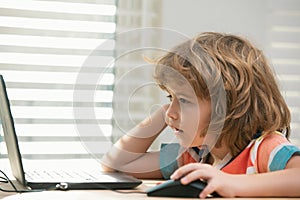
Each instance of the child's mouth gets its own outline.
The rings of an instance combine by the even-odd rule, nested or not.
[[[184,132],[182,130],[175,128],[174,129],[174,133],[177,134],[182,134]]]

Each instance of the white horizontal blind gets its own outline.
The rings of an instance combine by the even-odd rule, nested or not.
[[[107,69],[107,63],[114,59],[114,37],[116,26],[116,4],[115,0],[96,0],[90,1],[76,0],[40,1],[24,0],[0,0],[0,72],[5,79],[20,146],[23,158],[42,159],[90,158],[91,156],[85,148],[82,142],[99,145],[99,155],[105,152],[110,144],[106,141],[111,134],[112,103],[114,75],[113,68]],[[83,73],[87,78],[103,71],[102,77],[95,90],[93,82],[76,83],[79,72]],[[92,125],[99,126],[105,135],[100,135],[86,136],[78,133],[78,126],[82,130],[89,130]],[[94,102],[88,101],[83,98],[79,100],[73,97],[75,87],[79,89],[83,97],[92,92],[94,96]],[[92,119],[89,115],[74,116],[74,107],[83,113],[92,107],[95,113],[96,119]],[[83,68],[84,63],[92,53],[98,57],[98,62],[94,65]],[[1,146],[0,153],[2,158],[8,157],[1,129]],[[105,48],[96,48],[105,43]]]
[[[292,130],[291,137],[294,142],[300,145],[300,74],[300,0],[268,0],[268,12],[269,10],[267,25],[268,23],[267,39],[268,37],[268,50],[270,53],[272,61],[280,83],[281,84],[282,92],[287,102],[292,114],[292,121],[291,126]]]
[[[159,89],[156,85],[148,83],[153,82],[152,73],[153,75],[153,69],[145,60],[143,56],[151,58],[153,52],[142,47],[159,46],[160,39],[159,35],[143,34],[142,29],[146,27],[159,27],[161,18],[160,13],[161,1],[157,0],[123,0],[118,2],[117,17],[118,27],[117,25],[116,46],[116,56],[115,69],[116,81],[114,87],[114,102],[113,106],[114,110],[114,117],[113,136],[114,140],[123,135],[148,116],[150,112],[153,112],[156,108],[152,106],[159,103]]]

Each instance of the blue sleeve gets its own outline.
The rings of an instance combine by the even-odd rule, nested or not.
[[[287,163],[293,155],[300,155],[300,148],[296,146],[292,145],[283,145],[275,154],[272,160],[269,165],[269,170],[272,171],[281,170],[285,168]]]
[[[160,169],[164,179],[169,179],[171,174],[177,169],[178,169],[178,165],[177,161],[178,153],[180,149],[180,145],[176,143],[172,143],[168,144],[163,144],[161,145],[160,156]]]

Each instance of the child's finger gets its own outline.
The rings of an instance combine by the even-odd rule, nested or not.
[[[215,187],[211,184],[208,183],[207,185],[202,191],[199,195],[199,197],[203,199],[203,198],[207,198],[206,197],[214,192],[215,192]]]
[[[173,180],[182,178],[182,177],[191,173],[194,171],[201,171],[206,172],[211,166],[209,165],[197,163],[193,163],[186,165],[178,169],[172,174],[170,178],[173,179]],[[201,176],[203,176],[206,174],[202,173]],[[200,177],[200,174],[198,178],[202,178],[204,177]],[[191,178],[194,180],[195,180],[195,178]]]
[[[191,164],[189,164],[181,167],[174,172],[170,177],[170,178],[174,180],[177,179],[181,178],[181,177],[190,172],[195,170],[196,168],[197,170],[197,164],[193,163]]]

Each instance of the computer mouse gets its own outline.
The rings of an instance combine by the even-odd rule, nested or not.
[[[147,195],[149,196],[170,197],[176,197],[195,198],[199,198],[199,195],[202,190],[207,186],[206,182],[199,180],[194,181],[186,185],[181,184],[180,180],[167,180],[167,181],[151,188],[146,191]],[[211,195],[215,197],[220,196],[217,193],[214,193]]]

